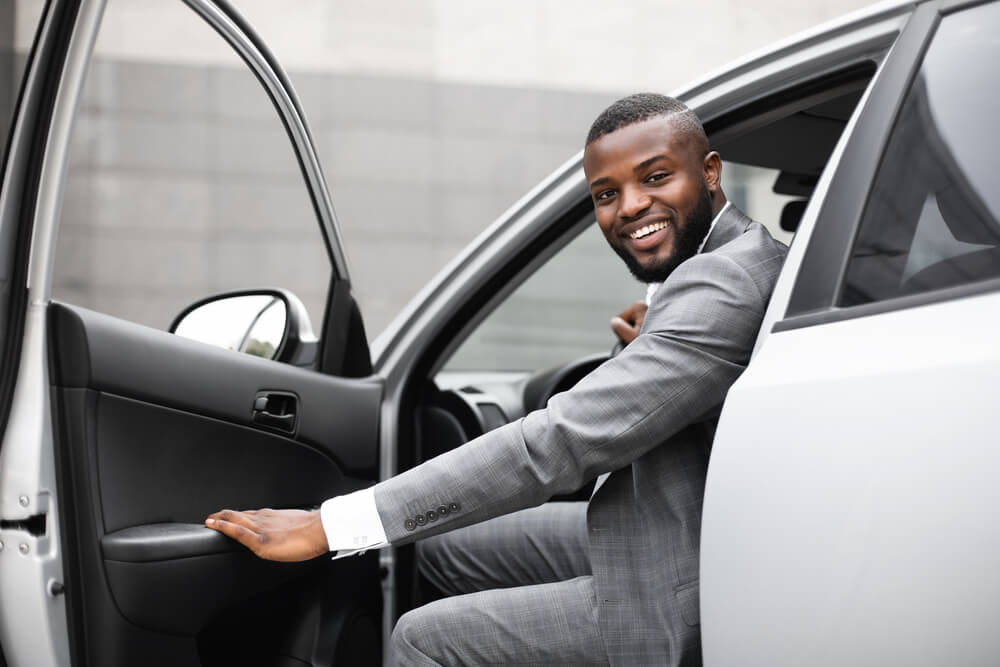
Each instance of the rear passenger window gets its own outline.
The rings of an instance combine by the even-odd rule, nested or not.
[[[851,306],[1000,278],[1000,192],[996,179],[1000,149],[995,123],[1000,116],[1000,91],[985,75],[1000,58],[1000,42],[995,35],[1000,22],[1000,4],[993,3],[944,17],[903,105],[872,190],[849,262],[839,305]]]

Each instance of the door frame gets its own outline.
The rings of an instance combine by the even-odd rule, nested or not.
[[[9,278],[3,334],[3,368],[0,388],[3,405],[9,406],[0,449],[0,513],[4,522],[0,535],[0,642],[7,657],[19,663],[57,666],[71,663],[66,600],[61,519],[54,453],[46,313],[48,308],[67,161],[76,112],[107,0],[51,0],[46,9],[27,68],[7,161],[3,199],[0,203],[0,238]],[[181,0],[230,44],[265,89],[279,115],[297,157],[332,262],[331,294],[349,292],[349,269],[332,202],[302,108],[285,72],[246,20],[225,0]],[[325,320],[330,321],[330,311],[344,309],[331,300]]]

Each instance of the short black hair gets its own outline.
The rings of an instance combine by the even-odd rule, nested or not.
[[[695,140],[701,142],[705,153],[709,151],[709,143],[700,119],[685,104],[674,98],[660,94],[644,92],[633,94],[618,100],[601,112],[592,124],[586,139],[586,145],[608,134],[627,126],[661,116],[666,116],[681,129],[692,134]]]

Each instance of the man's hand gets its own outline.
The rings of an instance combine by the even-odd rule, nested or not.
[[[324,554],[329,550],[319,511],[261,509],[245,511],[224,510],[211,514],[205,521],[206,526],[222,533],[244,545],[261,558],[278,561],[305,561]]]
[[[642,301],[636,301],[620,314],[612,318],[610,324],[613,331],[619,338],[626,345],[636,338],[648,308],[647,304]]]

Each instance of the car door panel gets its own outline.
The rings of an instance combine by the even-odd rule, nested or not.
[[[342,379],[214,347],[73,306],[53,302],[49,307],[49,340],[58,468],[63,483],[62,504],[70,513],[79,570],[66,578],[80,596],[88,661],[93,664],[156,663],[145,648],[149,631],[171,644],[169,637],[187,638],[188,653],[165,652],[168,664],[199,662],[191,641],[220,616],[279,584],[302,577],[363,580],[369,582],[369,603],[377,602],[377,565],[372,557],[347,566],[324,559],[302,564],[265,563],[202,523],[207,514],[220,508],[312,507],[333,496],[370,485],[376,479],[378,422],[382,391],[379,381]],[[297,406],[294,433],[282,433],[252,420],[255,397],[265,390],[295,396]],[[127,657],[114,657],[116,650],[125,650]],[[346,607],[357,601],[343,598]]]
[[[342,379],[209,346],[79,307],[55,303],[50,308],[55,379],[63,388],[86,388],[195,413],[254,428],[251,416],[256,394],[262,391],[285,391],[298,397],[296,441],[310,445],[349,471],[370,476],[375,474],[377,452],[366,445],[377,437],[377,405],[381,390],[380,383]],[[330,434],[337,429],[337,447],[330,447]]]
[[[835,170],[812,227],[789,256],[782,279],[795,287],[776,293],[771,309],[786,316],[771,328],[766,320],[755,359],[729,392],[714,443],[704,505],[701,605],[705,662],[724,665],[882,665],[993,664],[1000,644],[990,622],[998,613],[995,557],[1000,541],[993,519],[997,508],[994,388],[1000,379],[1000,359],[995,341],[1000,281],[996,262],[1000,204],[991,178],[1000,146],[990,130],[1000,97],[981,85],[977,64],[996,61],[1000,5],[992,1],[953,12],[945,2],[920,4],[893,50]]]

